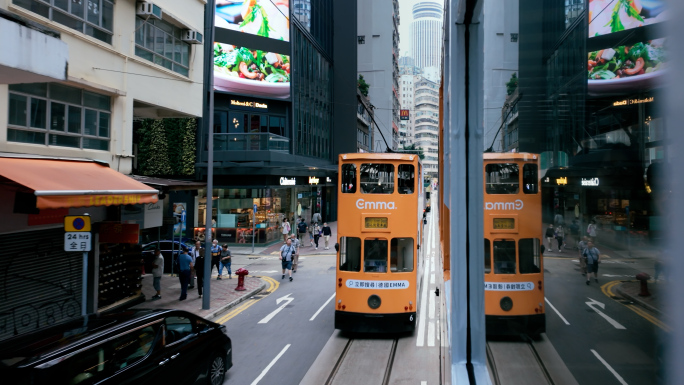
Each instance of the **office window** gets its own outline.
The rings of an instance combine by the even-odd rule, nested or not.
[[[107,43],[111,44],[113,28],[113,15],[114,1],[109,0],[13,0],[14,4],[56,22]]]
[[[86,149],[109,150],[111,118],[111,97],[55,83],[33,83],[9,85],[9,115],[7,140],[13,142],[29,143]]]
[[[136,16],[135,50],[135,54],[140,57],[185,76],[189,75],[189,56],[191,51],[190,44],[184,42],[180,39],[182,34],[182,29],[162,20],[150,19],[144,19]]]

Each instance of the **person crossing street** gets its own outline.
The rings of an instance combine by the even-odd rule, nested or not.
[[[292,271],[294,273],[298,272],[297,271],[299,255],[301,243],[296,237],[293,233],[290,238],[291,242],[291,243],[294,248],[293,256]]]
[[[285,279],[285,273],[287,272],[290,281],[293,281],[292,272],[292,262],[293,254],[295,250],[290,239],[286,240],[286,244],[281,247],[280,251],[282,270],[282,274],[281,279]]]

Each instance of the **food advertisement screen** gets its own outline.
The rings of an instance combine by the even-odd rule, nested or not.
[[[216,0],[215,27],[232,30],[278,40],[289,41],[289,4],[288,0]]]
[[[222,43],[214,43],[214,86],[215,90],[281,98],[287,98],[290,94],[290,56],[282,54]]]
[[[595,37],[632,29],[660,22],[666,19],[665,5],[663,0],[589,0],[589,37]]]

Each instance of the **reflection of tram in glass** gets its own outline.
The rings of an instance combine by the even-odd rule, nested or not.
[[[513,153],[484,153],[484,214],[485,316],[488,335],[528,333],[535,335],[545,331],[545,316],[543,262],[540,237],[542,233],[541,212],[541,196],[539,188],[538,167],[539,156],[535,154]]]
[[[340,154],[339,165],[339,174],[341,190],[338,201],[338,224],[339,248],[336,282],[335,328],[343,330],[361,332],[397,332],[413,330],[415,326],[417,289],[417,253],[422,232],[423,193],[422,168],[417,155],[391,154],[366,154]]]

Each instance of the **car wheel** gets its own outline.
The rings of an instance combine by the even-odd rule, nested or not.
[[[208,380],[208,385],[219,385],[223,384],[225,377],[225,357],[217,354],[213,358],[209,367]]]

